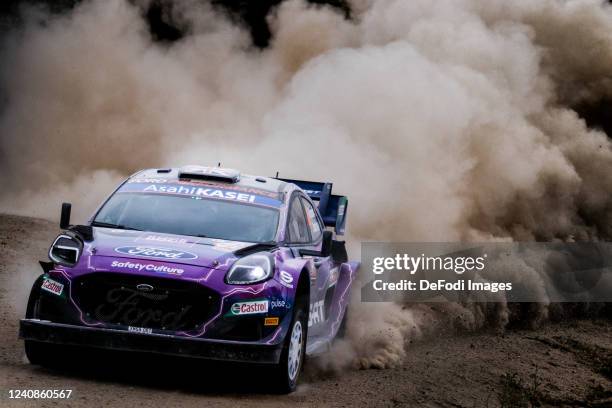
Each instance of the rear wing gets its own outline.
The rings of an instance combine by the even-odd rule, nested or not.
[[[332,183],[308,181],[280,178],[276,177],[276,179],[286,182],[295,184],[299,187],[314,201],[318,202],[318,208],[323,220],[325,226],[334,228],[337,235],[344,235],[345,231],[348,200],[346,196],[332,195]]]

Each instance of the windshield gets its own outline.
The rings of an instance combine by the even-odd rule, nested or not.
[[[221,200],[207,199],[200,197],[186,197],[157,194],[137,194],[120,192],[111,197],[98,213],[92,225],[104,226],[183,235],[196,236],[257,243],[274,241],[280,211],[275,209],[243,204]]]

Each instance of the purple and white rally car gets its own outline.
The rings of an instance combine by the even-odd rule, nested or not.
[[[60,226],[63,230],[48,250],[51,262],[41,262],[44,272],[35,282],[28,301],[26,316],[20,323],[20,336],[24,339],[27,356],[32,364],[51,364],[54,348],[75,346],[152,353],[261,364],[273,371],[277,389],[285,393],[294,390],[306,355],[313,355],[328,350],[335,337],[341,333],[351,288],[359,263],[348,261],[344,241],[334,240],[332,227],[337,235],[344,235],[348,198],[331,194],[332,184],[245,175],[234,170],[215,167],[187,166],[182,168],[142,170],[124,181],[96,212],[87,225],[70,225],[70,204],[63,204]]]

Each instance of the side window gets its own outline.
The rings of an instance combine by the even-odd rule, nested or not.
[[[302,202],[306,212],[306,219],[310,232],[313,241],[317,241],[322,234],[322,228],[316,215],[316,212],[311,203],[304,198],[302,198]]]
[[[302,208],[301,201],[297,196],[296,198],[292,200],[290,209],[288,225],[289,241],[292,243],[308,243],[310,239],[307,222]]]

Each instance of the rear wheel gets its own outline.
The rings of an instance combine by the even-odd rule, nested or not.
[[[303,366],[305,354],[307,331],[307,321],[305,309],[302,305],[299,309],[295,310],[290,329],[286,337],[285,342],[279,363],[274,368],[274,390],[279,393],[288,393],[293,392],[296,388],[300,373]]]

